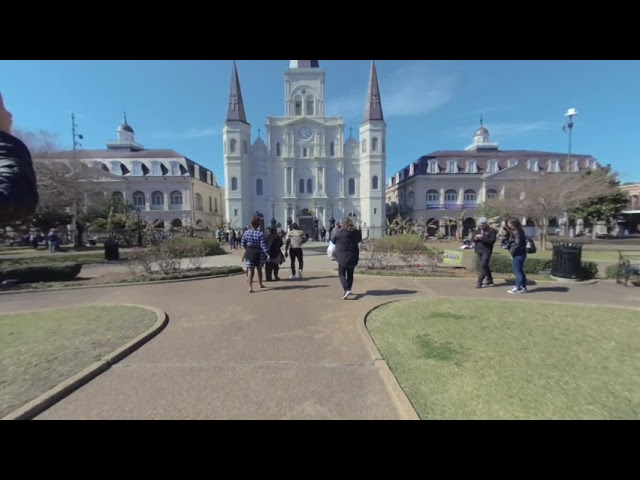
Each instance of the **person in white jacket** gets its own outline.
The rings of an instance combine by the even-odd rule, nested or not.
[[[291,279],[302,278],[303,274],[304,260],[303,250],[302,248],[303,244],[307,242],[308,238],[305,232],[299,229],[297,224],[293,223],[286,237],[285,250],[285,259],[291,254]],[[296,277],[296,267],[295,262],[297,258],[298,262],[298,274]]]

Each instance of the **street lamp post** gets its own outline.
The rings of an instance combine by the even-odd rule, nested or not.
[[[138,240],[138,247],[142,247],[142,243],[141,222],[141,212],[140,207],[136,207],[137,220]]]
[[[287,222],[288,231],[290,228],[292,223],[293,223],[291,215],[291,210],[292,206],[291,204],[287,204],[287,217],[286,224]]]
[[[276,204],[274,203],[271,204],[272,209],[272,213],[271,226],[272,229],[275,229],[276,227],[275,211]]]
[[[563,127],[563,131],[568,132],[568,156],[567,165],[569,176],[573,172],[572,159],[572,132],[574,124],[573,117],[577,115],[578,111],[574,108],[569,108],[565,116],[567,120],[566,124]],[[573,237],[574,235],[573,227],[570,226],[570,222],[568,221],[565,223],[569,230],[568,232],[570,237]],[[567,233],[567,229],[565,227],[565,234]]]
[[[331,211],[331,217],[329,221],[330,223],[330,231],[335,225],[334,210],[334,204],[332,203],[329,204]]]
[[[568,132],[568,163],[569,173],[573,170],[571,166],[572,146],[572,130],[574,125],[573,118],[575,116],[579,113],[575,108],[569,108],[564,117],[568,117],[567,123],[563,127],[563,131]]]

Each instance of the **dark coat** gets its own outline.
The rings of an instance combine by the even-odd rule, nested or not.
[[[475,252],[479,254],[483,254],[487,252],[492,252],[495,243],[497,238],[497,232],[493,227],[489,227],[485,230],[481,229],[479,233],[482,233],[483,236],[481,240],[477,240],[474,235],[473,241],[475,242]]]
[[[25,144],[19,139],[8,133],[0,131],[0,223],[8,223],[25,219],[34,213],[39,203],[39,198],[35,173],[30,152]]]
[[[279,259],[281,252],[281,248],[284,244],[282,239],[279,235],[275,234],[269,234],[266,238],[267,247],[269,251],[269,255],[274,261]]]
[[[331,241],[336,245],[334,254],[339,265],[345,267],[354,267],[358,265],[359,261],[359,245],[362,241],[362,232],[356,229],[350,230],[335,229],[335,233],[332,237]]]
[[[526,256],[527,251],[526,248],[527,241],[525,232],[522,229],[518,230],[511,230],[508,246],[510,252],[512,257],[521,256]]]

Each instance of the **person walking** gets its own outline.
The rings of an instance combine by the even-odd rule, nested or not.
[[[303,250],[302,248],[303,244],[307,242],[308,238],[304,231],[300,230],[297,223],[292,223],[291,228],[286,237],[285,254],[285,258],[291,255],[291,279],[299,278],[303,278],[304,259]],[[296,277],[296,268],[295,263],[297,258],[298,262],[298,274]]]
[[[246,230],[242,237],[241,245],[245,250],[244,257],[247,270],[247,281],[249,285],[249,292],[253,294],[253,289],[252,285],[255,272],[257,268],[260,288],[266,288],[263,283],[262,270],[262,266],[270,259],[264,233],[259,229],[261,222],[259,216],[254,216],[250,224],[252,228]]]
[[[266,238],[266,242],[269,253],[270,260],[266,262],[265,270],[267,282],[280,281],[280,279],[278,275],[281,262],[283,262],[281,248],[284,244],[281,237],[274,228],[269,228],[269,234]]]
[[[497,231],[488,224],[487,218],[481,217],[478,221],[479,227],[473,238],[475,254],[480,268],[479,275],[475,287],[478,288],[483,288],[483,282],[486,280],[485,286],[494,286],[492,274],[490,267],[490,262],[493,252],[493,248],[497,238]]]
[[[527,278],[524,270],[527,254],[527,239],[521,223],[517,218],[513,218],[508,221],[509,237],[508,249],[512,257],[512,269],[516,279],[515,287],[507,292],[513,294],[520,294],[527,293]]]
[[[331,241],[335,246],[334,255],[339,266],[338,271],[339,278],[343,289],[343,299],[347,299],[352,291],[354,276],[354,271],[359,262],[359,245],[362,241],[362,232],[354,227],[351,217],[347,217],[342,220],[340,227],[335,229]]]

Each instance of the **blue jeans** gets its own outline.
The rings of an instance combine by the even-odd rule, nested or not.
[[[519,255],[512,258],[512,269],[514,274],[516,278],[515,286],[519,289],[526,288],[527,284],[527,280],[524,268],[525,263],[526,259],[526,255]]]

